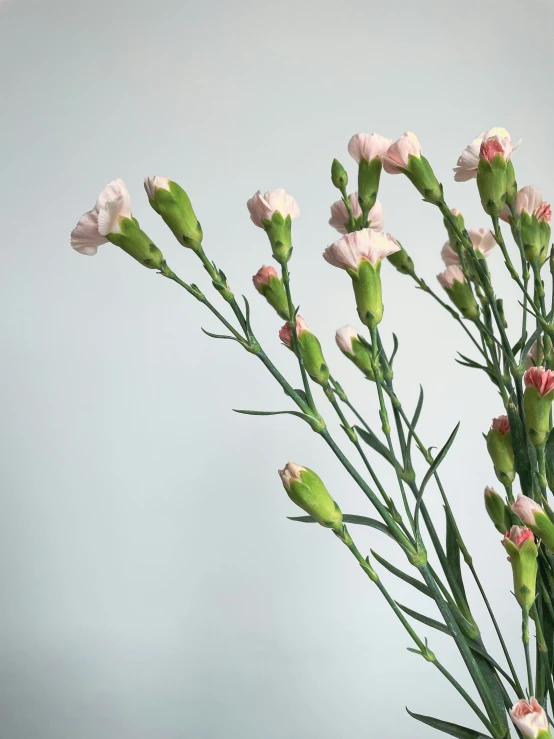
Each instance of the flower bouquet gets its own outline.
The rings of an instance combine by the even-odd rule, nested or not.
[[[554,276],[554,252],[549,253],[551,209],[535,186],[517,187],[512,155],[516,147],[505,129],[495,128],[481,133],[464,150],[454,171],[457,182],[474,180],[491,228],[467,230],[461,213],[448,205],[445,194],[415,135],[409,131],[394,142],[376,134],[355,134],[347,147],[357,166],[357,191],[349,194],[347,169],[335,158],[330,179],[341,196],[331,207],[330,224],[342,235],[323,251],[324,260],[350,277],[359,325],[342,327],[335,333],[338,347],[375,389],[379,410],[378,417],[365,418],[326,360],[319,340],[298,312],[288,268],[293,253],[292,220],[301,214],[296,200],[284,190],[255,193],[246,204],[253,224],[265,233],[276,266],[262,266],[253,278],[254,287],[284,322],[278,338],[297,358],[299,382],[283,375],[253,333],[248,299],[237,299],[224,273],[206,254],[202,229],[187,193],[175,181],[157,176],[144,180],[149,203],[185,248],[201,261],[215,291],[214,299],[176,274],[133,215],[129,194],[123,180],[114,180],[102,190],[93,209],[83,215],[71,235],[71,245],[81,254],[94,255],[99,245],[110,241],[147,268],[152,269],[199,301],[221,322],[225,333],[207,335],[235,342],[266,368],[288,397],[289,408],[274,411],[240,410],[251,415],[287,414],[310,426],[360,489],[373,511],[347,515],[315,471],[291,461],[278,471],[286,494],[304,512],[291,520],[319,524],[345,546],[373,586],[379,591],[414,644],[410,650],[439,671],[475,714],[477,729],[460,726],[441,716],[412,715],[418,721],[460,739],[503,739],[512,735],[537,739],[550,738],[554,705],[554,515],[547,490],[554,492],[554,432],[552,428],[552,402],[554,398],[554,293],[547,304],[544,278],[549,269]],[[513,607],[521,615],[521,643],[506,643],[500,618],[494,613],[441,479],[441,464],[455,441],[457,426],[435,454],[417,432],[424,394],[409,414],[395,388],[393,371],[397,344],[389,355],[380,329],[383,316],[381,270],[384,262],[395,268],[450,314],[471,343],[473,355],[460,354],[459,363],[485,373],[494,385],[500,411],[484,438],[499,486],[484,488],[484,505],[507,553],[506,588],[513,582]],[[418,273],[411,257],[394,237],[383,231],[383,209],[377,198],[382,172],[406,176],[425,201],[439,211],[448,237],[441,254],[446,267],[437,280],[442,290],[434,290]],[[486,258],[493,249],[501,251],[507,271],[519,290],[520,320],[508,328],[502,302],[495,290]],[[396,567],[379,555],[366,556],[354,542],[359,525],[392,538],[405,556],[405,568]],[[455,678],[420,634],[423,627],[451,635],[467,669],[467,680]],[[440,620],[398,604],[380,576],[384,570],[434,601]],[[504,657],[500,665],[484,642],[464,582],[472,578],[484,602]],[[446,513],[446,533],[440,532],[427,507],[424,493],[432,485],[439,491]],[[396,489],[384,485],[374,465],[377,458],[393,468]],[[341,446],[326,424],[324,409],[338,417],[345,438]],[[525,674],[517,674],[513,656],[520,648],[525,658]],[[508,249],[503,233],[510,231],[514,244]],[[470,680],[474,686],[473,697],[463,685]]]

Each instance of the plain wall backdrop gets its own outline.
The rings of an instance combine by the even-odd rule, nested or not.
[[[358,324],[348,276],[324,263],[320,253],[335,237],[326,220],[336,194],[328,173],[335,155],[356,175],[345,146],[354,131],[375,131],[394,139],[408,129],[415,131],[446,190],[448,203],[464,210],[467,226],[487,226],[474,183],[454,184],[451,170],[464,146],[481,130],[504,125],[523,144],[514,156],[519,184],[538,184],[548,199],[554,198],[551,77],[554,6],[550,1],[437,0],[249,1],[12,0],[0,4],[1,197],[1,348],[0,683],[2,739],[329,739],[348,736],[426,739],[436,733],[408,717],[403,707],[476,727],[472,713],[432,666],[406,651],[410,639],[346,550],[328,531],[287,521],[298,512],[283,492],[276,470],[290,460],[316,469],[345,512],[372,515],[369,504],[318,437],[296,419],[239,417],[231,408],[280,409],[291,406],[260,363],[231,342],[216,342],[199,331],[221,329],[214,318],[186,293],[107,244],[91,259],[69,249],[69,232],[108,181],[122,176],[131,191],[135,215],[183,279],[211,288],[197,260],[177,243],[145,200],[144,175],[170,176],[187,188],[204,228],[206,252],[224,269],[236,293],[250,297],[255,331],[270,355],[298,386],[295,362],[276,337],[281,322],[252,288],[251,275],[271,260],[266,236],[250,223],[244,202],[254,191],[284,187],[296,196],[303,214],[294,224],[293,292],[311,329],[320,337],[330,365],[377,429],[375,391],[340,354],[334,343],[334,330],[347,323]],[[449,496],[520,669],[519,617],[504,549],[483,510],[482,489],[495,480],[481,435],[502,405],[485,376],[455,364],[456,350],[471,353],[471,346],[453,320],[407,279],[385,264],[383,336],[390,350],[392,330],[399,336],[396,384],[407,409],[414,409],[420,381],[427,390],[420,431],[427,444],[441,446],[459,419],[462,430],[442,469]],[[387,229],[402,241],[423,277],[435,285],[445,233],[436,210],[424,203],[405,178],[383,176],[381,191]],[[418,625],[443,663],[473,691],[450,638]],[[518,326],[517,298],[498,253],[489,259],[498,293],[506,298],[508,319]],[[403,567],[406,560],[376,531],[354,530],[362,552],[373,548]],[[436,617],[430,604],[385,572],[383,577],[394,596]],[[467,581],[486,643],[502,658],[480,600]],[[442,533],[444,516],[436,489],[425,494]],[[350,454],[347,442],[316,391],[334,434]],[[396,485],[389,469],[375,463],[389,491]]]

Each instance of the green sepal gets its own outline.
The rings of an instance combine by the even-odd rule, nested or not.
[[[404,274],[415,275],[414,262],[402,246],[400,250],[388,256],[387,259],[398,271]]]
[[[155,197],[149,199],[151,206],[163,219],[180,243],[185,246],[196,249],[201,242],[203,237],[202,229],[198,221],[190,200],[186,192],[175,182],[170,180],[168,184],[169,190],[162,188],[156,188]]]
[[[383,314],[382,291],[380,274],[381,264],[379,260],[375,266],[366,260],[362,260],[358,266],[357,270],[347,270],[351,277],[354,291],[358,315],[363,324],[373,330],[381,321]]]
[[[327,528],[332,528],[337,531],[342,529],[342,512],[327,490],[324,484],[317,474],[308,468],[304,468],[300,473],[300,480],[293,479],[288,487],[284,486],[290,499],[312,517],[321,525]]]
[[[291,256],[292,250],[291,226],[292,222],[290,214],[285,217],[278,211],[274,211],[271,219],[262,219],[262,224],[270,242],[274,258],[281,264],[288,262]]]
[[[454,228],[450,220],[444,217],[443,222],[447,231],[450,244],[456,253],[459,254],[462,249],[462,245]],[[465,230],[465,222],[462,214],[458,213],[455,215],[451,213],[451,218],[456,221],[459,232],[463,233]]]
[[[535,386],[528,386],[525,390],[523,400],[526,428],[529,439],[535,447],[540,447],[545,444],[550,431],[550,412],[554,395],[553,391],[543,396]]]
[[[554,525],[546,513],[547,512],[539,512],[535,514],[535,524],[529,526],[535,534],[550,551],[554,553]]]
[[[479,308],[469,285],[466,281],[461,282],[455,279],[452,288],[444,288],[451,301],[466,319],[471,320],[476,320],[479,315]]]
[[[443,201],[443,190],[442,186],[438,181],[428,160],[422,156],[409,155],[407,167],[402,170],[407,176],[423,197],[424,200],[430,203],[435,204]]]
[[[520,222],[521,236],[526,259],[530,262],[538,262],[541,266],[546,261],[548,250],[551,230],[549,224],[543,221],[539,222],[536,216],[523,211],[520,217]]]
[[[365,376],[369,380],[374,381],[375,377],[369,352],[364,344],[356,338],[353,338],[351,344],[352,348],[352,352],[342,352],[344,356],[348,358]]]
[[[491,428],[486,436],[487,449],[493,463],[496,476],[501,483],[506,486],[511,484],[515,478],[516,473],[514,459],[514,455],[511,438],[511,430],[506,432],[503,436],[498,429]]]
[[[514,592],[516,598],[521,607],[528,610],[533,605],[536,594],[536,582],[538,566],[537,561],[538,549],[532,538],[525,540],[519,549],[510,539],[505,538],[503,544],[509,556],[513,574]]]
[[[287,296],[285,290],[282,280],[278,277],[274,275],[271,275],[267,284],[262,284],[258,290],[260,293],[274,309],[281,318],[288,320],[289,316]]]
[[[485,493],[484,497],[486,510],[490,518],[498,532],[504,535],[511,528],[511,512],[501,496],[495,491],[489,494]]]
[[[123,218],[119,220],[120,232],[116,233],[110,233],[106,237],[110,242],[118,246],[144,266],[150,269],[160,269],[165,265],[165,261],[162,252],[140,228],[135,218]]]
[[[507,167],[506,161],[501,154],[496,154],[490,163],[485,157],[480,159],[477,171],[477,183],[482,205],[486,213],[493,217],[498,217],[504,208],[506,201],[507,177],[506,171]]]
[[[360,206],[363,212],[369,212],[376,202],[379,186],[382,164],[380,158],[375,158],[368,162],[363,159],[360,161],[358,171],[358,198]],[[365,223],[361,225],[365,228]]]
[[[492,738],[479,732],[462,726],[424,715],[414,713],[406,708],[406,710],[411,717],[442,732],[455,737],[458,739],[490,739]]]
[[[329,382],[329,368],[325,361],[320,343],[316,336],[309,331],[302,331],[298,336],[298,342],[301,356],[306,370],[310,377],[318,384],[324,386]]]
[[[508,160],[506,168],[506,204],[510,206],[514,203],[517,192],[517,184],[514,166],[511,160]]]

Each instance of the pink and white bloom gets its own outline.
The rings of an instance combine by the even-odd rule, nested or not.
[[[392,143],[392,140],[375,133],[369,134],[359,133],[352,136],[348,145],[348,152],[358,164],[363,160],[370,162],[374,159],[378,159],[382,161],[388,149]]]
[[[551,222],[552,212],[550,204],[544,201],[540,189],[534,186],[525,186],[517,192],[515,200],[515,209],[517,214],[520,215],[525,211],[530,215],[535,215],[538,221]]]
[[[465,277],[460,267],[456,264],[452,264],[445,269],[444,271],[436,276],[441,286],[445,289],[452,289],[455,282],[465,283]]]
[[[544,514],[543,508],[531,498],[522,494],[521,493],[511,507],[513,511],[521,520],[525,524],[529,526],[535,526],[535,516],[538,512]]]
[[[165,177],[157,176],[149,176],[144,179],[144,184],[145,190],[150,200],[156,199],[155,198],[157,190],[163,189],[169,191],[169,187],[170,179]]]
[[[253,277],[252,280],[255,288],[259,291],[263,285],[268,285],[271,277],[278,277],[277,271],[271,266],[267,266],[263,265],[259,270]]]
[[[522,527],[514,525],[510,529],[510,531],[506,533],[505,538],[508,539],[520,549],[524,543],[526,541],[530,539],[534,540],[534,535],[532,531],[525,526]]]
[[[480,252],[486,259],[497,244],[490,229],[481,228],[479,229],[470,229],[468,232],[474,249]],[[449,242],[446,242],[441,251],[442,258],[446,266],[457,265],[461,263],[459,255],[454,251]]]
[[[521,140],[513,147],[510,135],[506,129],[497,127],[484,131],[474,138],[468,146],[463,151],[458,160],[457,165],[454,169],[455,174],[454,179],[457,181],[467,181],[476,177],[480,158],[483,156],[491,161],[498,152],[507,160],[509,160],[513,151],[520,145]]]
[[[282,470],[278,470],[278,473],[285,488],[290,489],[291,483],[295,481],[301,481],[301,473],[305,471],[306,468],[292,462],[288,462]]]
[[[341,200],[337,200],[331,207],[331,217],[328,223],[341,234],[346,234],[349,221],[349,215],[345,203]],[[368,213],[368,219],[373,230],[381,231],[384,225],[384,216],[382,204],[378,199]],[[363,214],[358,199],[358,192],[353,192],[348,197],[351,206],[354,219],[360,218]]]
[[[263,228],[263,219],[271,220],[274,213],[278,212],[284,217],[289,216],[294,218],[300,215],[300,209],[294,197],[281,188],[271,191],[267,191],[262,195],[260,189],[247,201],[247,205],[252,222],[258,227]]]
[[[546,395],[554,390],[554,372],[543,367],[531,367],[525,372],[524,381],[526,387],[535,387],[539,392],[542,397]]]
[[[108,184],[100,193],[93,209],[83,214],[71,234],[71,246],[77,251],[86,255],[93,255],[97,253],[98,246],[108,241],[107,234],[116,234],[120,232],[120,220],[124,218],[131,218],[131,202],[129,194],[123,179],[116,179]]]
[[[408,131],[390,146],[383,160],[383,166],[386,172],[390,174],[398,174],[407,168],[410,156],[421,157],[422,149],[420,142],[413,132]]]
[[[291,347],[293,339],[292,328],[289,322],[286,322],[280,330],[279,333],[279,337],[283,343],[288,347]],[[304,332],[309,330],[308,326],[304,320],[301,316],[296,316],[296,332],[298,337]]]
[[[367,228],[347,234],[327,247],[323,254],[324,259],[332,265],[347,270],[356,270],[362,261],[368,261],[374,266],[384,258],[402,249],[390,234],[383,233]]]
[[[531,697],[529,701],[522,699],[516,702],[509,712],[513,722],[526,739],[536,739],[541,732],[549,732],[548,720],[545,711],[535,698]]]
[[[509,420],[507,415],[502,415],[498,417],[492,419],[491,429],[499,431],[503,437],[510,429]]]
[[[352,343],[354,339],[358,339],[359,332],[351,326],[347,325],[337,330],[335,336],[336,344],[343,353],[353,354]]]

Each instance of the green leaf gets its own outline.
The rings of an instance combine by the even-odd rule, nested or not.
[[[434,619],[419,613],[397,602],[398,607],[408,615],[418,621],[430,627],[449,635],[451,634],[448,628],[445,624]]]
[[[511,400],[507,410],[508,414],[515,465],[520,481],[523,494],[530,497],[533,497],[533,478],[529,455],[529,449],[530,445],[527,441],[525,430],[518,412]]]
[[[343,522],[352,524],[368,526],[377,530],[385,534],[391,538],[394,538],[384,523],[377,520],[363,516],[352,514],[343,514]],[[316,521],[310,516],[299,516],[297,517],[288,517],[289,520],[307,523],[315,523]]]
[[[535,331],[530,337],[526,343],[521,356],[526,357],[530,350],[534,342],[540,337],[543,332],[542,327],[538,327]]]
[[[414,518],[415,520],[416,528],[418,531],[418,518],[424,491],[427,484],[436,471],[448,452],[453,443],[459,428],[460,424],[459,421],[447,441],[438,454],[429,468],[421,484],[418,492]]]
[[[371,552],[374,558],[386,569],[397,577],[401,579],[429,597],[433,597],[427,585],[412,577],[393,565],[372,549]]]
[[[212,333],[208,331],[201,327],[201,329],[203,333],[212,338],[217,339],[223,339],[236,341],[240,343],[236,337],[228,335],[223,335]]]
[[[410,716],[415,719],[438,730],[460,739],[491,739],[490,737],[479,732],[462,726],[424,715],[414,713],[406,708],[407,711]]]
[[[388,358],[388,363],[392,368],[393,361],[395,357],[399,347],[399,343],[396,334],[392,333],[393,341],[393,351],[389,359]]]
[[[355,430],[366,444],[367,444],[387,460],[391,465],[396,466],[392,455],[390,451],[376,436],[372,431],[363,428],[359,426],[353,426]]]
[[[307,415],[297,411],[259,411],[243,409],[231,409],[236,413],[249,415],[256,416],[265,416],[288,415],[292,415],[300,418],[310,424],[311,424],[311,419]]]
[[[554,429],[552,429],[548,437],[546,444],[545,451],[546,469],[546,473],[548,484],[550,488],[554,487]]]
[[[458,544],[457,533],[457,529],[450,516],[447,508],[445,506],[446,518],[446,553],[447,559],[450,569],[467,604],[467,598],[464,586],[461,565],[460,548]]]

